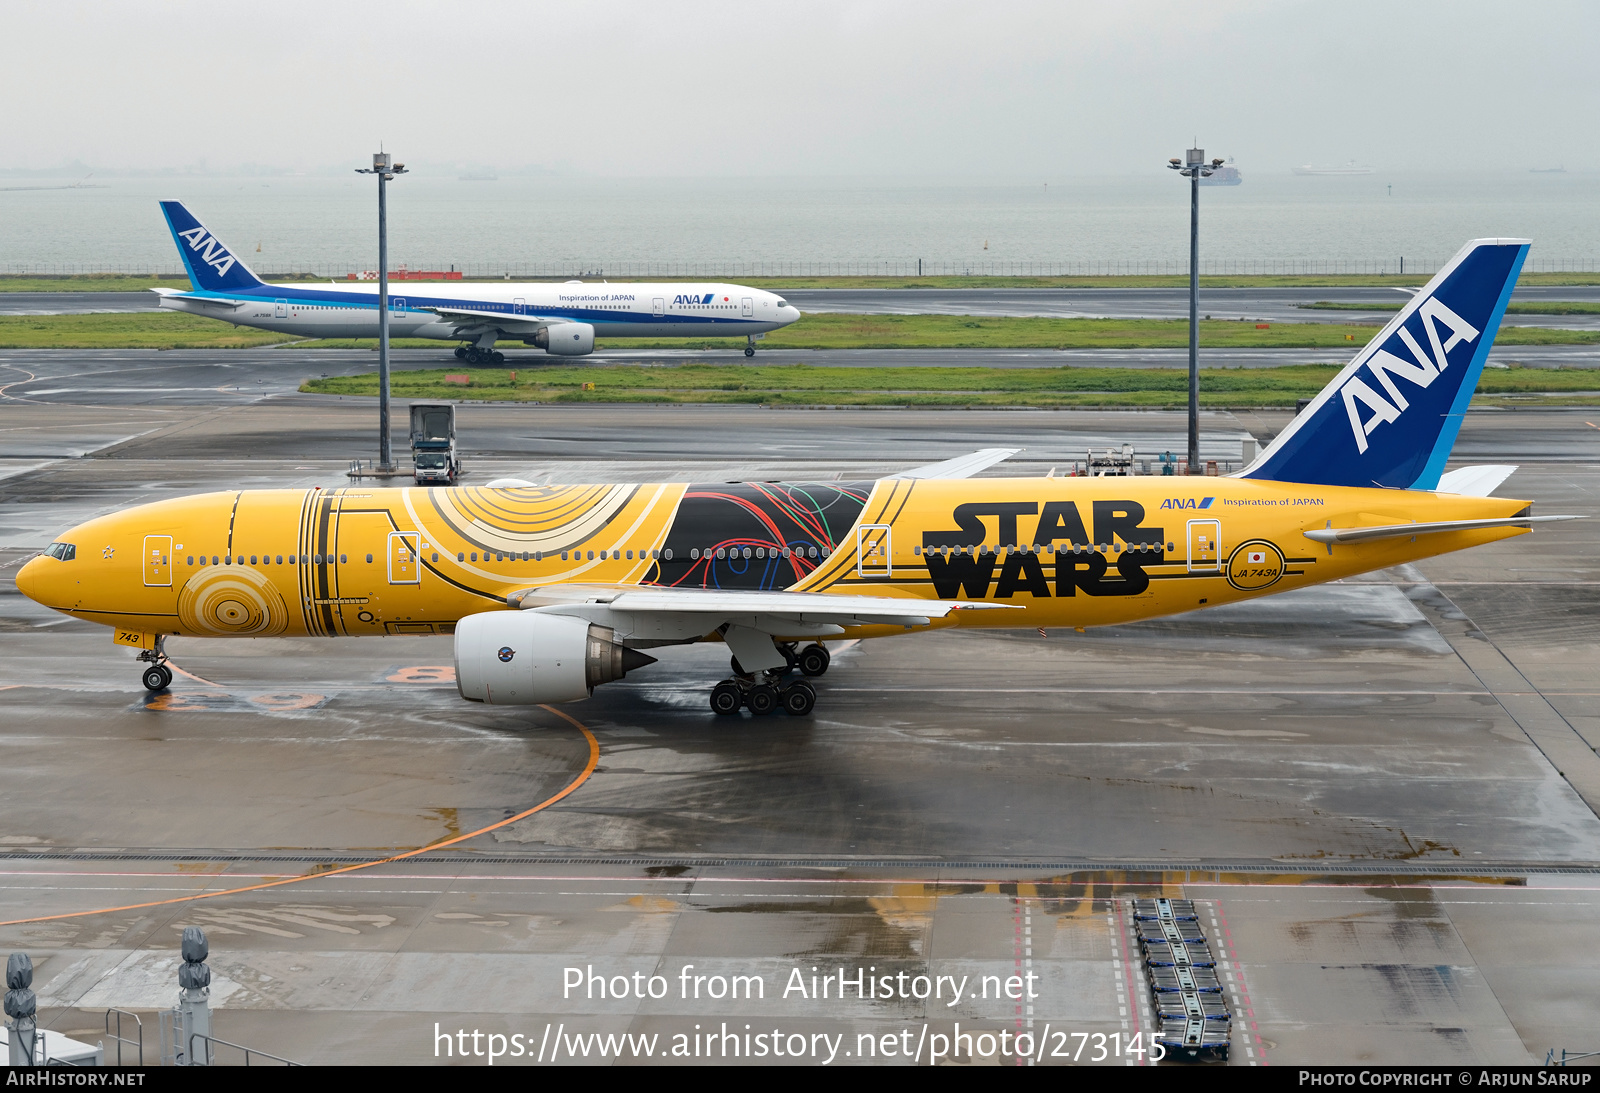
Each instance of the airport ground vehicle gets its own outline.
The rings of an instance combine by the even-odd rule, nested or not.
[[[557,356],[582,356],[593,351],[596,338],[745,337],[747,358],[763,335],[797,321],[801,314],[780,296],[764,290],[723,283],[539,283],[454,281],[422,284],[408,281],[389,301],[391,336],[462,342],[455,355],[471,364],[501,364],[506,358],[495,346],[498,341],[518,341]],[[164,308],[306,338],[376,337],[378,332],[378,286],[371,282],[266,284],[177,200],[160,204],[192,284],[191,291],[153,288]]]
[[[1107,626],[1277,593],[1525,533],[1536,521],[1527,502],[1489,496],[1514,468],[1443,469],[1529,244],[1495,239],[1471,241],[1256,459],[1238,475],[969,479],[1015,450],[998,448],[868,482],[541,485],[512,481],[458,489],[232,491],[163,501],[100,517],[72,529],[17,574],[20,591],[51,608],[108,625],[150,665],[163,669],[165,635],[241,636],[454,633],[457,680],[463,697],[501,705],[571,701],[652,661],[645,649],[721,640],[734,656],[733,674],[710,692],[716,713],[809,712],[816,690],[791,674],[827,671],[827,639],[884,637],[943,627],[1072,627]]]
[[[410,439],[415,481],[417,485],[443,484],[450,485],[456,482],[462,469],[455,443],[455,406],[451,404],[413,404],[410,409]]]

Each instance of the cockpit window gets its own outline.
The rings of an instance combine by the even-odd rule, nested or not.
[[[780,307],[780,308],[789,306],[785,300],[781,298],[776,298],[776,306]]]
[[[47,556],[64,561],[74,560],[77,547],[73,544],[62,542],[54,542],[44,552]]]

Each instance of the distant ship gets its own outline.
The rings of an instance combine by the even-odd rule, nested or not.
[[[1553,168],[1534,168],[1530,169],[1530,173],[1545,174],[1561,174],[1566,173],[1564,165]]]
[[[1292,174],[1305,176],[1314,175],[1346,176],[1374,174],[1374,168],[1370,166],[1359,166],[1352,159],[1343,167],[1314,167],[1310,165],[1299,166],[1292,168]]]
[[[459,179],[463,181],[497,181],[497,175],[492,171],[470,171],[459,176]]]
[[[1238,169],[1230,164],[1216,168],[1209,176],[1204,176],[1200,179],[1199,186],[1236,186],[1242,184],[1242,174]]]

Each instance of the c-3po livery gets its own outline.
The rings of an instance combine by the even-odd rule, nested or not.
[[[1529,244],[1519,239],[1470,242],[1251,465],[1235,477],[967,478],[1015,451],[999,448],[875,481],[816,484],[636,484],[444,488],[230,491],[147,504],[76,526],[20,572],[19,588],[46,606],[116,628],[119,643],[140,647],[147,688],[170,683],[162,642],[167,635],[242,636],[454,633],[458,687],[465,698],[502,705],[570,701],[653,660],[644,650],[712,639],[727,644],[735,672],[710,692],[716,713],[810,712],[817,694],[806,678],[826,672],[828,639],[875,638],[947,627],[1085,627],[1117,624],[1277,593],[1525,533],[1536,520],[1527,502],[1487,496],[1513,468],[1472,468],[1441,474]]]

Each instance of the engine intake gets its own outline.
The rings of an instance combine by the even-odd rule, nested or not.
[[[553,355],[571,356],[586,355],[594,350],[595,328],[588,323],[556,323],[544,327],[535,332],[529,343]]]
[[[518,705],[576,701],[588,697],[595,686],[623,678],[627,672],[654,662],[654,658],[616,642],[614,631],[577,618],[530,611],[492,611],[465,616],[456,624],[454,652],[458,690],[464,699],[499,705]]]

